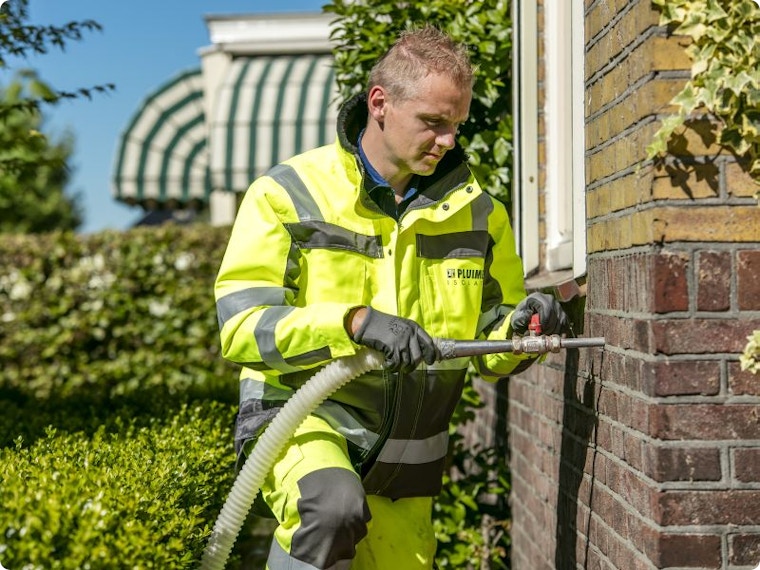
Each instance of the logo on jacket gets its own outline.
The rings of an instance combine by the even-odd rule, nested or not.
[[[484,269],[450,268],[446,269],[447,284],[452,286],[461,285],[468,285],[481,284],[484,277]]]

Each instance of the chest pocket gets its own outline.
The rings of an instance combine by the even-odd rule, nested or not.
[[[371,260],[381,258],[383,253],[381,236],[359,234],[337,225],[322,221],[313,221],[285,224],[298,253],[298,278],[300,291],[307,296],[299,301],[305,304],[323,301],[339,301],[359,304],[364,303],[367,275],[367,267]]]
[[[490,235],[485,231],[467,231],[433,236],[417,234],[417,254],[421,261],[420,270],[420,288],[424,303],[435,313],[435,322],[444,324],[444,329],[435,333],[452,338],[473,338],[481,311],[486,262],[491,242]]]

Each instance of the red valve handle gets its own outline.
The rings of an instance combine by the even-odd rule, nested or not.
[[[542,331],[542,327],[541,325],[539,313],[535,313],[531,316],[531,320],[528,328],[531,336],[537,336],[541,335]]]

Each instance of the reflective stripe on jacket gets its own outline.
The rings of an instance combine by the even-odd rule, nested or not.
[[[367,194],[355,146],[356,136],[366,122],[366,107],[360,97],[346,104],[339,115],[339,141],[289,159],[252,183],[241,204],[215,285],[223,357],[242,365],[240,392],[241,402],[236,435],[238,445],[256,434],[300,385],[333,359],[354,354],[362,348],[351,340],[343,325],[348,310],[358,305],[369,305],[380,311],[413,319],[432,336],[459,339],[506,338],[509,313],[525,295],[521,267],[505,207],[479,187],[458,148],[447,153],[432,176],[422,178],[418,194],[397,221],[383,213]],[[347,438],[352,458],[368,492],[395,498],[438,494],[448,442],[448,425],[464,384],[468,358],[421,366],[411,374],[393,374],[380,370],[370,372],[344,386],[315,412]],[[507,354],[480,359],[475,363],[483,377],[496,378],[509,374],[525,358]]]

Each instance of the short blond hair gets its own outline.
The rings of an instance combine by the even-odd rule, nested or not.
[[[421,28],[402,32],[394,44],[375,64],[369,74],[368,91],[377,85],[386,89],[390,96],[405,100],[415,96],[415,88],[419,81],[431,73],[445,75],[464,88],[472,88],[474,72],[466,46],[453,40],[450,36],[432,25]]]

